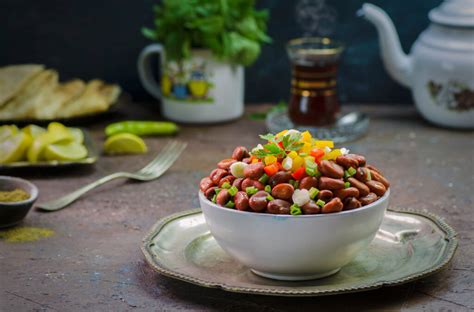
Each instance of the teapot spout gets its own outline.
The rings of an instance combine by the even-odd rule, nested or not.
[[[411,60],[409,56],[403,52],[398,35],[392,21],[386,13],[381,8],[369,3],[364,3],[361,9],[357,12],[357,16],[361,16],[373,23],[377,30],[381,47],[381,55],[385,66],[391,77],[406,87],[410,87],[411,83]]]

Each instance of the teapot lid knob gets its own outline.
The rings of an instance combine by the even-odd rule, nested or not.
[[[429,13],[429,18],[433,23],[440,24],[448,26],[461,27],[474,27],[474,0],[446,0],[441,3],[441,5],[433,9]]]

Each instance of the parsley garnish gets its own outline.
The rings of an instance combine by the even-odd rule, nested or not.
[[[301,133],[297,132],[277,138],[274,134],[269,133],[264,135],[260,135],[260,138],[269,142],[263,146],[263,149],[254,149],[251,154],[258,158],[263,158],[267,156],[274,156],[278,158],[282,158],[286,156],[287,152],[297,151],[305,144],[299,142],[301,138]]]

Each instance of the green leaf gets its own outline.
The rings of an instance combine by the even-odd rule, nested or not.
[[[273,134],[269,133],[264,135],[259,135],[260,138],[264,140],[271,141],[273,140],[275,136]]]

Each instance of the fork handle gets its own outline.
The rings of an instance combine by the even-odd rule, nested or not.
[[[130,176],[125,172],[118,172],[103,177],[76,190],[64,196],[52,201],[45,203],[37,205],[37,208],[47,211],[56,211],[64,208],[76,200],[81,196],[91,190],[95,188],[112,180],[119,178],[126,178]]]

